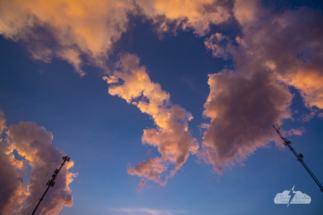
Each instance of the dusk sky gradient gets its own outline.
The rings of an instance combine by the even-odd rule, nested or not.
[[[297,152],[304,154],[304,160],[322,183],[323,179],[323,7],[322,1],[202,0],[97,0],[93,1],[41,0],[0,0],[0,214],[7,215],[31,214],[54,171],[62,162],[61,156],[69,155],[71,159],[58,175],[55,186],[50,189],[36,214],[84,215],[88,214],[107,215],[184,215],[323,214],[323,194],[310,176],[279,137],[271,125],[278,124]],[[295,190],[305,193],[311,197],[311,204],[295,205],[274,204],[275,195],[295,186]]]

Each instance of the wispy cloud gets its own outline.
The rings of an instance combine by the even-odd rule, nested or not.
[[[288,134],[288,136],[296,135],[301,136],[302,136],[305,131],[305,128],[303,127],[296,129],[290,129],[287,134]]]
[[[116,214],[134,214],[134,215],[138,214],[142,214],[159,215],[170,215],[183,214],[187,212],[188,211],[180,210],[160,210],[148,208],[109,208],[108,210],[112,212],[116,212]]]

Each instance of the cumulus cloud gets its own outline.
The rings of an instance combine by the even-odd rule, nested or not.
[[[47,131],[43,127],[39,126],[32,122],[21,122],[17,125],[11,125],[6,132],[7,137],[5,140],[1,139],[0,144],[0,174],[0,190],[1,194],[0,199],[0,210],[1,214],[11,214],[15,212],[21,211],[20,214],[31,214],[39,199],[42,195],[46,186],[47,181],[51,178],[53,171],[61,165],[62,158],[66,154],[51,144],[53,136],[51,132]],[[38,209],[39,214],[56,214],[61,210],[63,206],[72,206],[73,200],[71,194],[71,190],[68,186],[76,175],[68,171],[75,163],[71,160],[62,168],[55,182],[55,186],[47,194]],[[22,176],[25,172],[27,165],[32,168],[28,185],[24,183]],[[3,117],[3,112],[0,110],[0,135],[6,128],[5,121]],[[17,161],[13,153],[14,149],[23,159]],[[21,207],[24,200],[27,207]]]
[[[203,150],[201,154],[207,163],[212,163],[214,167],[218,172],[222,171],[223,166],[234,164],[235,160],[239,162],[246,158],[248,154],[252,153],[259,147],[263,146],[274,139],[276,135],[272,127],[273,124],[281,124],[282,120],[290,117],[289,105],[291,101],[292,96],[284,85],[277,83],[274,75],[270,73],[259,71],[258,73],[254,73],[250,79],[241,76],[232,71],[223,71],[220,73],[213,74],[209,76],[210,94],[204,106],[205,108],[203,115],[211,119],[211,124],[207,131],[203,134]]]
[[[91,1],[82,0],[78,1],[13,0],[0,2],[0,34],[15,41],[24,41],[34,58],[49,62],[52,57],[59,57],[71,64],[80,75],[85,75],[82,66],[84,57],[93,65],[106,69],[106,63],[115,43],[127,29],[129,14],[143,16],[153,21],[160,32],[170,31],[173,25],[177,29],[192,29],[197,36],[205,36],[210,30],[210,25],[223,23],[230,19],[232,13],[241,27],[243,33],[232,41],[227,36],[217,32],[204,40],[206,48],[211,50],[214,57],[232,58],[236,67],[234,72],[224,71],[209,77],[210,92],[203,114],[211,119],[211,123],[201,125],[208,129],[204,134],[203,146],[204,150],[200,153],[207,162],[211,162],[218,171],[226,164],[246,158],[247,154],[274,139],[271,126],[273,122],[280,124],[282,120],[290,117],[289,106],[292,96],[286,86],[292,86],[300,92],[305,104],[314,114],[323,115],[316,110],[323,108],[323,77],[322,54],[323,20],[321,11],[303,7],[275,14],[269,9],[261,7],[257,1],[236,0],[233,7],[229,2],[212,0],[194,1],[151,0]],[[127,169],[130,174],[140,176],[164,185],[168,181],[160,178],[171,163],[175,165],[169,176],[173,176],[186,161],[189,153],[196,153],[198,145],[188,130],[188,123],[192,118],[191,114],[180,106],[171,104],[169,94],[161,89],[159,84],[151,82],[145,68],[139,66],[139,59],[132,55],[125,55],[118,65],[118,69],[104,78],[110,86],[109,93],[118,96],[135,105],[144,113],[149,114],[156,124],[156,128],[145,129],[142,138],[142,143],[157,147],[162,157],[152,158]],[[233,140],[229,133],[233,126],[237,139]],[[247,122],[249,132],[241,125]],[[260,119],[259,123],[253,115],[253,111]],[[235,106],[234,101],[239,101],[239,108]],[[256,110],[260,107],[266,107],[261,110]],[[235,125],[229,126],[233,121]]]
[[[29,195],[29,187],[23,182],[23,178],[21,176],[21,172],[24,166],[23,161],[16,160],[14,156],[8,139],[2,139],[3,133],[7,129],[5,120],[3,112],[0,109],[0,194],[0,214],[6,215],[10,215],[21,210],[22,206],[22,202],[26,199],[27,195]]]
[[[228,51],[230,46],[230,39],[220,33],[216,33],[205,39],[204,44],[206,48],[212,51],[212,55],[215,57],[222,58],[226,60],[230,57],[230,52]]]
[[[233,10],[235,18],[241,26],[242,32],[241,36],[236,36],[235,43],[226,36],[220,33],[216,33],[205,39],[205,45],[207,49],[211,50],[214,57],[231,58],[235,63],[235,71],[222,70],[220,73],[209,75],[210,94],[204,106],[205,110],[202,114],[211,119],[211,124],[208,130],[203,134],[203,150],[199,154],[208,162],[212,164],[219,173],[225,165],[231,165],[244,159],[257,148],[265,145],[276,138],[271,126],[276,123],[281,124],[284,119],[291,118],[290,106],[292,98],[289,88],[291,86],[298,90],[302,96],[305,104],[314,114],[318,113],[318,109],[322,109],[323,75],[323,16],[321,11],[303,7],[276,14],[267,8],[263,8],[255,1],[236,1]],[[303,130],[292,129],[288,134],[293,135],[301,135]]]
[[[169,1],[161,0],[138,0],[134,1],[130,0],[116,0],[108,1],[96,0],[90,2],[86,0],[73,0],[69,1],[61,0],[55,1],[39,0],[23,1],[25,0],[0,1],[0,33],[6,38],[24,42],[31,53],[33,58],[45,61],[50,62],[53,57],[58,57],[70,63],[81,76],[86,75],[82,69],[82,61],[81,56],[85,56],[89,62],[93,65],[106,69],[106,61],[113,49],[114,43],[120,39],[122,33],[126,32],[127,28],[129,14],[136,15],[141,14],[159,24],[158,31],[162,32],[169,31],[170,23],[177,23],[175,29],[193,29],[197,35],[203,36],[210,31],[210,24],[218,24],[227,21],[230,16],[230,6],[222,1],[210,0],[197,1],[191,0]]]
[[[175,29],[193,30],[196,35],[203,36],[210,31],[210,24],[219,24],[227,21],[231,15],[232,5],[223,1],[210,0],[196,1],[189,1],[185,0],[175,1],[153,0],[154,1],[140,0],[104,1],[98,0],[90,2],[86,0],[70,1],[60,0],[56,1],[36,0],[26,1],[20,0],[0,1],[0,34],[9,39],[23,42],[31,53],[33,58],[44,61],[49,63],[54,56],[65,60],[73,66],[76,72],[82,76],[86,73],[81,69],[85,59],[92,65],[103,68],[108,72],[106,64],[113,49],[114,43],[120,39],[122,33],[126,32],[130,14],[143,16],[155,23],[159,32],[166,32],[170,30],[169,26],[175,25]],[[170,163],[175,165],[169,176],[173,176],[176,172],[186,161],[189,153],[196,153],[198,144],[188,131],[188,121],[192,119],[191,114],[184,109],[177,105],[172,105],[169,100],[169,94],[162,90],[159,84],[152,83],[144,67],[138,67],[138,58],[128,55],[119,64],[121,71],[116,71],[105,78],[110,86],[109,91],[110,95],[117,95],[123,98],[129,103],[136,105],[142,112],[150,115],[156,124],[156,128],[145,129],[142,139],[143,144],[155,146],[161,154],[161,158],[156,157],[129,168],[127,172],[152,180],[163,185],[167,182],[160,179],[160,174],[167,170]],[[18,146],[24,145],[17,143],[16,150],[25,156],[29,156],[30,151],[23,152]],[[43,168],[38,162],[31,162],[35,170]],[[32,127],[36,130],[35,125],[22,123],[19,127]],[[38,192],[31,186],[31,196]],[[68,196],[64,204],[69,205],[70,200]],[[27,198],[28,203],[33,202],[32,197]],[[48,137],[44,142],[49,143]],[[120,80],[124,81],[121,85]]]
[[[235,0],[233,11],[235,17],[238,22],[243,25],[243,24],[251,22],[255,20],[257,11],[258,11],[257,8],[258,1],[254,0],[255,1],[245,0]]]
[[[16,150],[19,155],[25,158],[29,163],[32,168],[29,181],[30,190],[30,194],[25,200],[28,206],[22,209],[21,215],[31,214],[40,197],[42,196],[47,182],[55,169],[59,167],[62,162],[62,157],[66,155],[63,151],[59,150],[51,144],[53,137],[52,133],[43,127],[37,125],[33,122],[21,122],[19,124],[10,126],[8,130],[8,136],[12,139],[11,147]],[[68,186],[73,180],[74,174],[67,170],[74,165],[74,161],[70,161],[65,164],[55,181],[55,185],[43,200],[38,210],[40,214],[56,214],[65,206],[71,207],[73,203],[73,198],[71,194],[71,190]]]
[[[143,12],[147,17],[152,19],[155,23],[159,23],[159,31],[169,31],[170,29],[168,23],[169,22],[175,23],[176,26],[181,28],[185,30],[189,28],[193,29],[195,34],[199,36],[203,36],[209,32],[211,24],[219,24],[227,21],[231,17],[230,10],[231,10],[230,5],[223,1],[211,0],[202,0],[198,1],[192,0],[182,0],[178,1],[168,0],[137,0],[136,2],[140,7]],[[163,15],[165,19],[161,19]]]
[[[186,161],[190,153],[195,154],[199,146],[195,138],[193,138],[188,130],[188,122],[193,118],[191,114],[179,106],[171,104],[169,93],[162,90],[160,85],[151,81],[144,66],[139,66],[139,59],[136,55],[127,54],[122,58],[118,64],[118,69],[111,75],[103,78],[110,85],[109,90],[109,94],[118,96],[126,100],[127,102],[137,106],[141,112],[148,114],[155,122],[156,128],[152,128],[144,129],[144,133],[142,137],[142,143],[157,147],[162,157],[157,157],[141,162],[134,167],[130,166],[127,172],[132,175],[137,175],[154,181],[162,185],[167,183],[160,178],[161,173],[168,169],[168,164],[170,163],[175,165],[174,169],[171,171],[170,176],[173,176],[176,172]]]
[[[127,12],[133,8],[133,1],[129,0],[117,1],[88,1],[84,0],[76,1],[68,1],[60,0],[56,1],[36,0],[29,1],[19,0],[1,1],[0,12],[0,33],[5,37],[26,42],[34,58],[43,60],[48,62],[54,56],[62,58],[73,65],[75,69],[81,75],[85,75],[81,68],[81,63],[80,55],[85,54],[90,61],[96,65],[102,66],[102,61],[108,54],[114,42],[119,39],[122,33],[126,31],[128,19]]]
[[[268,10],[261,8],[256,8],[254,14],[255,19],[248,19],[248,22],[241,22],[243,33],[243,37],[237,37],[236,42],[240,44],[237,49],[230,51],[239,68],[241,68],[246,72],[253,72],[262,67],[266,67],[276,73],[279,79],[287,84],[296,88],[301,94],[304,100],[305,105],[310,108],[313,107],[323,109],[323,39],[323,15],[321,11],[304,7],[293,10],[287,10],[283,13],[273,14]]]

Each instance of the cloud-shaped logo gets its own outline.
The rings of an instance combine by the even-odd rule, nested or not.
[[[311,197],[306,194],[301,192],[302,191],[294,191],[294,190],[295,184],[291,190],[286,190],[281,193],[276,194],[276,196],[274,199],[274,203],[277,204],[287,204],[287,208],[289,205],[290,204],[310,204],[311,200]]]

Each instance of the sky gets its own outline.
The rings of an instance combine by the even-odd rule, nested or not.
[[[290,150],[285,147],[272,125],[280,126],[282,134],[291,141],[296,151],[304,155],[303,159],[319,180],[323,183],[323,132],[323,5],[320,1],[184,0],[96,0],[92,1],[0,0],[0,214],[8,215],[31,214],[52,175],[62,162],[62,157],[67,155],[71,158],[57,175],[55,186],[50,188],[35,214],[83,215],[87,214],[108,215],[172,215],[299,214],[323,214],[323,193]],[[277,194],[292,190],[307,194],[311,199],[310,204],[275,204],[274,200]]]

